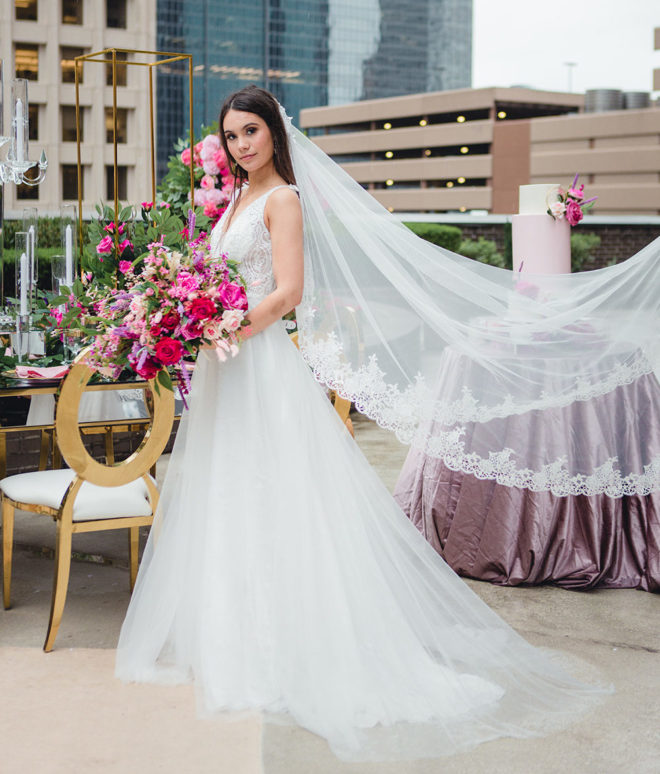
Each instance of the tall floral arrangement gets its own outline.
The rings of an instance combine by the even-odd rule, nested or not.
[[[168,171],[159,188],[162,199],[170,204],[177,215],[184,217],[190,205],[190,170],[192,166],[195,185],[193,206],[209,218],[212,226],[226,209],[234,186],[234,178],[217,132],[218,127],[215,123],[209,126],[202,126],[202,139],[191,148],[189,138],[180,138],[174,146],[175,153],[168,160]]]

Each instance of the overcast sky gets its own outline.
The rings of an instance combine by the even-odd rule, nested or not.
[[[634,91],[652,91],[652,70],[660,67],[660,52],[653,51],[653,29],[660,26],[660,0],[584,0],[577,2],[550,0],[473,0],[474,18],[473,61],[473,87],[525,85],[541,89],[564,91],[568,89],[568,71],[565,62],[576,62],[572,69],[572,90],[580,92],[593,88],[615,88]]]

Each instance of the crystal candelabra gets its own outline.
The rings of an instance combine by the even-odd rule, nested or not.
[[[9,143],[6,159],[0,159],[0,184],[13,183],[17,185],[25,184],[31,186],[37,185],[44,180],[48,164],[44,150],[38,162],[28,160],[29,117],[28,84],[27,79],[14,79],[11,83],[11,99],[12,107],[11,136],[4,136],[2,122],[2,115],[4,103],[4,91],[2,65],[0,60],[0,148]],[[38,166],[38,173],[29,175],[25,173]]]

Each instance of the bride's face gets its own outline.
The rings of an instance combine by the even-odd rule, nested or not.
[[[259,116],[253,113],[234,110],[229,110],[224,117],[223,129],[229,151],[238,164],[248,173],[254,172],[273,162],[273,144],[271,132],[265,121]]]

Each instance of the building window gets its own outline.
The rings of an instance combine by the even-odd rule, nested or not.
[[[36,21],[37,19],[37,0],[14,0],[15,14],[15,20]]]
[[[83,21],[82,8],[83,4],[83,0],[61,0],[62,4],[62,24],[69,24],[82,25]]]
[[[116,63],[116,76],[117,86],[126,86],[127,80],[127,65],[122,63]],[[112,63],[106,65],[106,85],[112,86]]]
[[[127,133],[128,109],[124,108],[117,108],[117,143],[127,144]],[[113,143],[114,139],[113,114],[112,108],[106,106],[105,111],[106,139],[106,143]]]
[[[118,166],[117,171],[117,196],[119,200],[127,200],[127,166]],[[114,167],[109,164],[106,168],[106,197],[107,201],[114,201]]]
[[[31,186],[22,184],[16,186],[16,198],[23,200],[35,200],[39,198],[39,186]],[[34,167],[26,172],[25,175],[28,178],[35,178],[39,173],[38,167]]]
[[[27,44],[22,43],[15,46],[15,64],[16,78],[23,78],[34,81],[38,80],[38,76],[39,54],[37,45]]]
[[[78,200],[78,194],[77,165],[73,164],[65,164],[61,166],[62,174],[62,198],[65,200]],[[84,198],[84,167],[83,169],[81,190],[81,194]]]
[[[84,54],[84,49],[75,47],[61,47],[60,51],[61,59],[61,65],[62,83],[75,83],[75,72],[76,64],[75,57],[80,56]],[[83,83],[83,66],[78,62],[79,83]]]
[[[39,106],[35,104],[29,104],[29,129],[28,138],[30,141],[34,141],[38,140],[39,134]]]
[[[62,142],[76,142],[76,111],[75,106],[62,106],[61,110],[62,130]],[[80,138],[82,143],[84,137],[84,109],[80,108]]]
[[[106,0],[106,26],[109,28],[126,28],[126,0]]]

